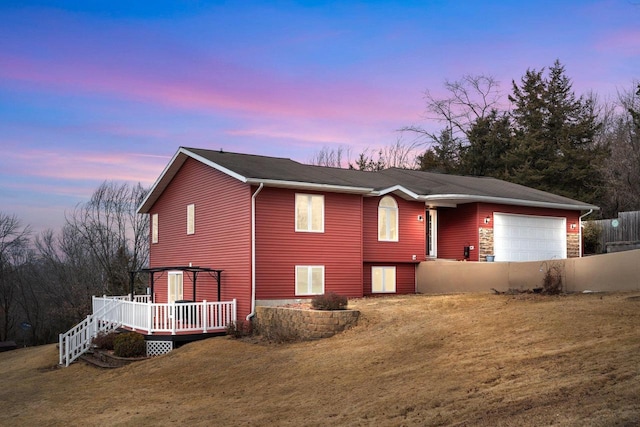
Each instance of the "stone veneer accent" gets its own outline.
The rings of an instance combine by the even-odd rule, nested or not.
[[[256,327],[260,330],[268,332],[270,328],[285,328],[295,330],[300,338],[304,340],[310,340],[330,337],[356,325],[359,317],[360,312],[356,310],[336,310],[332,311],[299,309],[295,308],[258,306],[256,309]]]
[[[479,261],[486,261],[486,255],[494,255],[494,235],[493,228],[487,228],[481,227],[479,230]]]
[[[567,233],[566,237],[567,249],[567,258],[575,258],[580,257],[580,235],[577,233]]]

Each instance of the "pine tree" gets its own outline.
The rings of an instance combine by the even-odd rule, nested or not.
[[[514,146],[508,157],[511,164],[508,179],[521,184],[567,196],[587,202],[596,203],[601,195],[603,185],[602,178],[598,171],[607,154],[606,147],[599,146],[593,141],[600,126],[595,113],[593,100],[582,97],[576,98],[570,80],[565,74],[565,68],[557,60],[550,69],[548,78],[543,75],[544,71],[528,70],[522,79],[520,87],[513,81],[513,95],[508,97],[514,105],[512,116],[514,130]]]
[[[506,178],[508,169],[507,162],[508,154],[512,147],[512,135],[509,117],[506,113],[501,113],[494,109],[485,117],[480,117],[472,124],[467,134],[468,144],[460,148],[460,173],[467,175],[484,176],[491,176],[497,178]]]

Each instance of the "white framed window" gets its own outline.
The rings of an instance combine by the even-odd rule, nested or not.
[[[372,268],[372,293],[396,293],[396,267],[386,266],[376,266]]]
[[[168,271],[168,303],[172,303],[184,299],[183,288],[183,271]]]
[[[151,215],[151,225],[152,243],[154,244],[158,243],[158,214],[156,213]]]
[[[324,266],[295,266],[295,278],[296,288],[295,290],[296,296],[311,295],[319,295],[324,294]]]
[[[296,219],[295,230],[299,232],[324,232],[324,195],[296,194],[295,199]]]
[[[187,233],[188,235],[195,234],[195,204],[191,204],[187,205]]]
[[[378,241],[387,241],[398,242],[398,207],[396,202],[392,196],[385,196],[380,200],[378,208]]]

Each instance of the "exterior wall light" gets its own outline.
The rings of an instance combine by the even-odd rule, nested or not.
[[[423,222],[424,218],[423,219],[423,215],[418,215],[418,216],[417,218],[419,222]]]
[[[489,224],[491,220],[491,218],[492,217],[488,216],[484,219],[484,223],[487,224]]]
[[[576,223],[571,223],[570,227],[571,229],[575,229],[576,227]]]

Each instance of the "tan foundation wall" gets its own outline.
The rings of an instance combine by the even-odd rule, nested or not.
[[[504,291],[511,289],[531,289],[541,287],[544,275],[551,266],[561,265],[565,290],[569,292],[596,291],[640,291],[640,250],[629,251],[578,258],[537,262],[477,262],[429,261],[420,263],[417,269],[417,292],[426,293],[489,292],[493,289]]]

